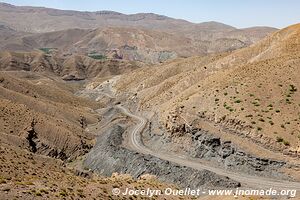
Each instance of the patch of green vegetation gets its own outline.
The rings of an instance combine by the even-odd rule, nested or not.
[[[56,49],[54,48],[41,48],[38,50],[40,50],[47,54],[50,54],[52,50]]]
[[[241,103],[242,101],[238,99],[238,100],[235,101],[235,103]]]
[[[290,142],[286,140],[285,140],[281,137],[277,137],[276,140],[278,143],[282,143],[286,146],[289,146],[290,144]]]
[[[0,180],[0,184],[5,184],[7,182],[5,180],[1,179]]]
[[[48,190],[46,189],[40,189],[40,193],[49,194]]]
[[[284,139],[283,138],[278,136],[277,138],[276,136],[276,141],[279,142],[279,143],[284,141]]]
[[[260,106],[260,105],[258,101],[253,101],[252,104],[257,107]]]
[[[290,85],[290,87],[289,91],[293,93],[297,91],[297,89],[294,85]]]
[[[284,142],[283,140],[283,144],[286,146],[289,146],[291,144],[289,142],[285,140]]]
[[[42,194],[38,191],[36,191],[35,194],[37,196],[42,196]]]
[[[98,54],[89,54],[88,57],[98,60],[104,60],[108,58],[104,55]]]
[[[68,196],[68,194],[66,190],[64,189],[62,189],[59,194],[60,196],[64,197]]]

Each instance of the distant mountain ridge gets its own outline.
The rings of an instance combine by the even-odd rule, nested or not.
[[[213,21],[196,24],[180,19],[174,19],[166,16],[149,13],[141,13],[128,15],[112,11],[85,12],[38,7],[16,6],[4,3],[0,3],[0,24],[5,25],[0,30],[0,50],[17,51],[30,51],[42,48],[55,48],[64,54],[73,55],[74,53],[87,55],[91,52],[124,59],[152,63],[156,63],[179,57],[187,57],[197,55],[230,51],[245,47],[258,41],[277,29],[266,27],[253,27],[245,29],[238,29],[228,25]],[[113,41],[110,37],[114,37]]]
[[[196,29],[208,29],[212,31],[217,30],[222,30],[231,31],[237,28],[217,22],[205,22],[197,24],[180,19],[176,19],[165,16],[152,13],[144,13],[130,14],[128,15],[113,11],[106,11],[86,12],[67,10],[62,10],[50,8],[23,6],[16,6],[5,3],[0,3],[0,11],[1,21],[5,22],[11,25],[12,28],[19,31],[32,32],[46,32],[62,30],[74,28],[84,28],[93,29],[105,26],[120,26],[143,27],[149,29],[159,30],[168,31],[166,30],[189,31],[182,28],[188,28],[188,27]],[[46,17],[51,18],[68,17],[71,19],[65,19],[58,24],[48,25],[54,20],[44,18]],[[36,15],[27,18],[26,15],[34,13]],[[14,11],[14,19],[10,17],[12,13]],[[37,27],[38,24],[45,26]],[[85,21],[85,25],[81,23]],[[22,20],[17,20],[22,17]],[[15,15],[16,12],[19,15]],[[149,23],[145,23],[146,20]]]

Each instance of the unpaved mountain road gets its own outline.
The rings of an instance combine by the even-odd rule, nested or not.
[[[281,190],[295,190],[300,191],[300,182],[292,182],[288,181],[265,178],[264,177],[252,176],[244,174],[240,174],[229,171],[223,169],[210,166],[200,163],[200,161],[195,159],[187,158],[186,157],[165,152],[159,153],[161,152],[155,152],[143,145],[141,138],[141,134],[147,123],[147,120],[143,117],[136,115],[132,114],[129,110],[120,105],[115,106],[124,114],[134,119],[137,123],[129,134],[129,145],[135,150],[140,153],[147,154],[157,157],[161,159],[165,160],[185,166],[200,170],[206,169],[220,175],[226,176],[232,179],[240,182],[244,188],[267,189],[271,188]]]
[[[143,154],[148,154],[164,160],[178,164],[184,166],[190,167],[194,169],[201,170],[208,170],[220,175],[226,176],[241,183],[243,188],[267,189],[271,188],[281,190],[296,190],[300,193],[300,182],[295,182],[287,181],[255,176],[244,174],[236,173],[220,168],[214,167],[210,165],[202,163],[201,160],[197,159],[190,158],[182,155],[177,155],[173,153],[168,152],[164,152],[154,151],[145,146],[142,141],[141,135],[147,123],[147,119],[141,116],[136,115],[132,113],[126,108],[121,105],[114,105],[114,107],[119,109],[123,114],[131,118],[137,122],[128,135],[129,139],[128,141],[131,148],[136,151]],[[97,92],[99,96],[104,95],[110,98],[115,98],[111,88],[112,81],[101,90],[93,91],[90,90],[83,92],[87,94]]]

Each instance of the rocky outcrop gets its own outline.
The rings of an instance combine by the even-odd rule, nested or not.
[[[171,182],[183,187],[200,188],[235,188],[240,186],[240,183],[232,180],[227,177],[221,176],[206,170],[199,171],[191,168],[182,166],[148,155],[141,154],[125,148],[121,146],[123,139],[122,134],[124,133],[125,129],[118,125],[115,125],[112,130],[100,135],[97,139],[97,143],[87,156],[84,165],[92,170],[107,176],[111,176],[115,172],[126,174],[131,174],[134,178],[138,178],[145,174],[151,174],[157,176],[162,181]]]
[[[161,137],[165,142],[163,143],[171,143],[168,145],[172,146],[172,142],[178,140],[178,136],[182,138],[178,141],[186,140],[190,138],[191,143],[189,148],[187,150],[190,156],[211,161],[217,165],[221,167],[225,167],[226,169],[243,172],[249,174],[256,175],[271,176],[276,177],[282,175],[277,171],[287,163],[281,161],[277,161],[269,159],[257,157],[245,152],[237,147],[230,141],[223,141],[219,138],[208,132],[200,129],[190,127],[183,124],[172,128],[172,133],[167,136]]]
[[[37,135],[37,134],[34,129],[35,124],[34,119],[31,123],[30,131],[29,129],[27,132],[28,134],[26,138],[27,139],[30,151],[34,153],[37,152],[37,147],[36,147],[37,145],[35,140],[38,138]]]
[[[285,162],[275,161],[268,159],[256,157],[245,152],[239,149],[229,141],[223,141],[218,137],[216,137],[204,131],[198,131],[191,132],[193,143],[193,148],[191,148],[191,153],[193,157],[202,158],[210,160],[214,160],[220,163],[227,168],[232,169],[237,169],[251,173],[259,172],[263,171],[265,173],[272,173],[277,170],[285,164]]]

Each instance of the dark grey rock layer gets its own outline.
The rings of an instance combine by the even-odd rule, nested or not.
[[[84,163],[85,166],[106,176],[111,176],[114,172],[130,174],[135,178],[137,178],[144,174],[149,174],[156,175],[159,180],[176,184],[182,187],[201,188],[235,188],[240,186],[240,183],[223,176],[218,175],[212,172],[205,170],[197,170],[187,167],[182,166],[148,155],[141,154],[125,148],[121,146],[123,139],[122,134],[124,133],[125,129],[118,125],[115,125],[111,130],[101,135],[97,138],[97,142],[93,149],[89,153]]]
[[[212,135],[204,131],[195,130],[190,133],[194,143],[193,146],[195,148],[191,148],[191,153],[193,157],[217,161],[217,162],[222,164],[225,168],[234,170],[238,169],[242,171],[246,172],[250,174],[260,174],[260,172],[267,174],[276,176],[278,169],[285,165],[285,162],[272,160],[271,159],[263,158],[256,157],[247,153],[239,149],[229,141],[223,141],[218,137]]]

